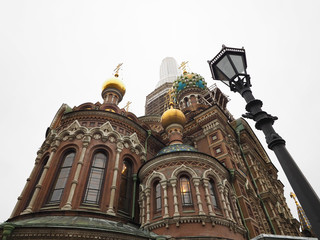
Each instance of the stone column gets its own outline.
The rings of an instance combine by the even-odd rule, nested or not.
[[[218,187],[218,191],[219,191],[222,204],[223,211],[225,212],[226,218],[230,219],[229,213],[227,207],[225,198],[224,193],[224,186],[221,184],[220,183]]]
[[[236,220],[238,224],[242,225],[241,216],[240,218],[239,210],[236,203],[236,196],[234,195],[231,197],[233,205],[235,210],[235,214],[237,219]]]
[[[146,188],[145,192],[146,198],[146,224],[149,224],[150,222],[150,188]]]
[[[195,187],[196,193],[197,202],[199,210],[199,215],[205,215],[205,213],[203,211],[202,203],[199,189],[200,179],[201,178],[194,178],[192,179]]]
[[[228,195],[229,197],[229,192],[227,188],[225,188],[224,195],[226,203],[228,214],[229,212],[229,219],[233,220],[233,217],[231,207],[229,202],[229,198]]]
[[[164,214],[163,218],[168,218],[169,216],[168,207],[168,203],[167,188],[167,182],[166,180],[162,180],[160,183],[163,189],[164,206]]]
[[[50,154],[49,158],[46,165],[45,165],[41,176],[38,183],[37,184],[35,190],[28,206],[21,214],[25,214],[32,213],[33,211],[33,206],[36,199],[39,193],[43,183],[44,179],[45,178],[49,168],[50,168],[51,162],[55,153],[57,149],[56,147],[53,147]]]
[[[120,153],[121,153],[123,148],[123,144],[119,142],[118,142],[117,146],[115,164],[113,174],[113,178],[112,183],[110,197],[109,206],[107,212],[107,214],[115,216],[115,213],[113,208],[114,204],[116,188],[118,174],[119,168]]]
[[[172,187],[173,191],[174,208],[174,216],[180,216],[178,205],[177,191],[176,186],[177,188],[177,179],[170,179],[170,183]]]
[[[80,172],[82,168],[83,164],[84,157],[88,146],[91,139],[89,138],[91,137],[85,137],[83,140],[83,146],[79,160],[77,164],[77,168],[75,174],[68,197],[66,204],[62,207],[62,210],[71,210],[72,208],[72,202],[76,187],[78,183]]]
[[[29,177],[28,179],[27,177],[27,181],[20,195],[17,200],[18,200],[14,208],[10,217],[10,218],[14,217],[14,213],[15,213],[19,205],[21,200],[22,200],[23,196],[25,196],[25,192],[28,186],[29,186],[30,180],[34,177],[35,171],[43,154],[43,153],[40,149],[37,153],[37,158],[36,158],[34,167]],[[41,171],[40,169],[39,171]]]
[[[141,211],[141,225],[143,226],[145,223],[145,194],[144,191],[141,195],[141,200],[142,204]]]
[[[205,191],[205,195],[208,209],[209,213],[209,215],[215,216],[215,214],[213,210],[214,208],[212,206],[209,190],[209,180],[207,179],[203,179],[203,183]]]
[[[136,191],[137,175],[138,174],[133,174],[132,179],[133,177],[133,194],[132,198],[133,196],[132,205],[132,211],[131,216],[133,220],[135,212],[135,207]]]

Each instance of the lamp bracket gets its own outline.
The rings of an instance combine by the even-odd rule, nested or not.
[[[230,83],[230,87],[231,91],[238,92],[239,92],[241,95],[244,90],[249,88],[251,87],[250,76],[251,75],[245,74],[239,74],[234,77],[234,78],[229,81]]]

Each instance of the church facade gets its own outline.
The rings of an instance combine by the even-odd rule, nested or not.
[[[126,91],[125,87],[118,77],[118,72],[104,83],[102,93],[103,103],[85,103],[73,108],[65,104],[60,107],[46,133],[46,138],[37,154],[33,169],[10,217],[6,222],[0,225],[0,236],[2,240],[17,239],[206,239],[250,239],[262,234],[270,234],[300,236],[298,221],[293,218],[286,203],[283,191],[283,185],[277,176],[277,171],[253,131],[244,119],[235,119],[227,109],[228,99],[217,86],[208,86],[205,80],[200,74],[184,71],[180,73],[174,58],[165,58],[160,66],[160,80],[155,90],[146,97],[146,115],[140,117],[118,106]]]

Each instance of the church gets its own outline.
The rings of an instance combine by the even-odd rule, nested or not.
[[[109,240],[132,239],[176,240],[189,239],[197,240],[230,239],[244,240],[254,238],[262,234],[301,236],[299,229],[300,224],[292,215],[285,200],[283,186],[277,175],[277,171],[252,129],[243,118],[235,119],[227,108],[228,98],[216,85],[208,86],[205,79],[199,74],[189,71],[185,62],[179,67],[175,59],[167,56],[162,62],[160,68],[160,78],[154,90],[146,97],[145,116],[138,116],[128,110],[128,105],[122,109],[118,106],[127,91],[119,75],[120,64],[116,69],[114,76],[106,80],[103,85],[101,94],[102,100],[96,103],[86,102],[72,108],[64,103],[58,110],[46,132],[46,137],[35,158],[34,167],[8,220],[0,225],[0,236],[1,240],[22,239],[98,239]]]

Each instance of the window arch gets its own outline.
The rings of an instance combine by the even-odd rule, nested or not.
[[[159,180],[156,180],[153,185],[154,192],[153,190],[154,196],[154,206],[155,206],[154,208],[155,212],[160,212],[162,208],[162,200],[161,185]]]
[[[218,197],[215,186],[215,183],[213,179],[210,179],[209,184],[209,191],[210,195],[211,203],[212,204],[214,208],[220,208],[219,203]]]
[[[179,178],[180,185],[180,192],[181,196],[182,206],[189,206],[193,205],[192,198],[190,182],[189,177],[185,175],[184,175]]]
[[[62,195],[68,179],[69,175],[75,156],[75,151],[70,151],[64,155],[63,160],[60,167],[58,176],[55,182],[54,187],[51,192],[48,203],[52,204],[56,203],[60,203]]]
[[[87,183],[85,194],[83,202],[85,203],[92,204],[99,204],[101,193],[101,188],[103,183],[107,161],[107,155],[102,152],[98,152],[94,154],[93,159],[91,165],[89,176]]]
[[[130,214],[131,205],[132,193],[133,184],[132,173],[132,163],[129,159],[125,159],[123,162],[123,166],[121,172],[120,190],[119,205],[119,210],[120,210],[127,214]]]

